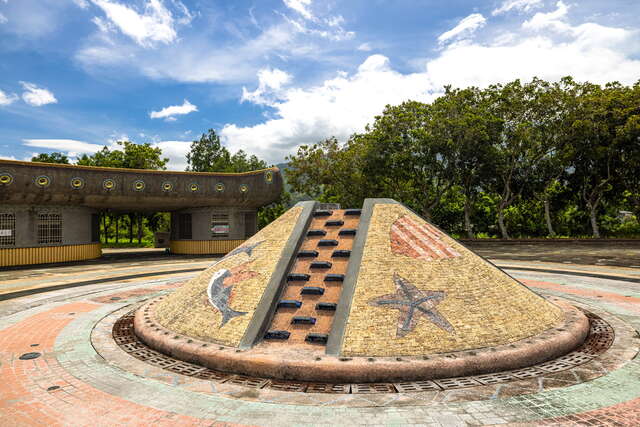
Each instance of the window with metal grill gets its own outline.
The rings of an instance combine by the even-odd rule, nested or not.
[[[0,246],[15,246],[15,214],[11,213],[0,213]]]
[[[229,215],[224,213],[213,213],[212,215],[211,226],[212,238],[219,238],[228,237],[230,228],[229,223]]]
[[[182,240],[187,239],[192,239],[192,214],[178,214],[178,239]]]
[[[60,214],[46,213],[42,213],[38,215],[38,244],[45,244],[62,243],[62,219]]]

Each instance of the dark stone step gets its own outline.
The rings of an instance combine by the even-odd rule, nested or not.
[[[337,307],[337,305],[338,304],[334,303],[321,302],[316,304],[316,310],[329,311],[335,311]]]
[[[350,257],[351,251],[349,250],[336,250],[332,253],[332,257],[337,257],[346,258]]]
[[[336,246],[338,245],[338,241],[334,239],[322,239],[318,241],[318,246]]]
[[[264,339],[281,340],[286,340],[290,337],[290,332],[282,330],[271,330],[273,331],[269,331],[264,335]]]
[[[302,304],[302,302],[295,300],[281,300],[278,304],[278,308],[300,308]]]
[[[324,280],[326,282],[342,282],[344,279],[344,274],[326,274]]]
[[[289,281],[309,281],[310,277],[310,275],[309,274],[301,273],[290,273],[292,274],[288,274],[287,279]]]
[[[316,323],[316,319],[312,317],[308,316],[294,316],[291,321],[292,324],[309,324],[313,325]]]
[[[344,225],[344,221],[342,220],[331,220],[325,222],[325,226],[340,226]]]
[[[339,235],[341,236],[346,235],[356,235],[357,230],[355,229],[343,229],[339,231]]]
[[[303,295],[323,295],[324,293],[324,288],[320,287],[303,287],[301,290],[300,294]]]
[[[327,261],[315,261],[310,264],[310,268],[314,269],[319,268],[323,269],[327,269],[332,267],[332,263]]]
[[[326,344],[328,340],[328,334],[315,333],[311,333],[306,336],[305,341],[307,342],[321,344]]]
[[[360,216],[361,214],[361,209],[346,209],[344,213],[345,216]]]
[[[313,216],[315,217],[330,216],[333,214],[333,211],[329,210],[317,210],[313,212]]]
[[[318,251],[312,250],[303,250],[298,253],[297,257],[302,258],[314,258],[318,256]]]
[[[324,230],[314,229],[312,230],[310,230],[307,232],[307,236],[324,236],[328,233]]]

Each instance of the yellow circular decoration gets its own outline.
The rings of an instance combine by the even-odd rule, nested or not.
[[[194,183],[193,182],[190,186],[190,190],[193,192],[199,191],[198,190],[198,184]]]
[[[265,172],[265,181],[270,184],[271,183],[273,182],[273,173],[272,171],[269,171]]]
[[[216,184],[216,190],[219,192],[223,192],[225,190],[225,186],[222,182]]]
[[[172,191],[173,187],[173,184],[170,182],[164,182],[162,185],[162,190],[166,192]]]
[[[83,179],[78,177],[74,178],[72,178],[71,183],[72,188],[76,189],[80,189],[84,187],[85,184]]]
[[[4,185],[8,185],[12,183],[13,181],[13,176],[7,173],[3,173],[5,174],[0,175],[0,184]]]
[[[42,188],[47,187],[50,183],[50,178],[47,176],[43,176],[45,175],[41,176],[40,176],[35,179],[35,184],[40,187]]]
[[[240,190],[242,193],[246,193],[248,190],[248,186],[245,184],[241,184],[240,186]]]
[[[110,190],[114,189],[116,185],[115,183],[116,182],[111,179],[105,179],[103,182],[103,188],[106,190]]]
[[[145,186],[145,185],[144,181],[140,180],[138,180],[134,182],[134,190],[139,191],[140,191],[144,190]]]

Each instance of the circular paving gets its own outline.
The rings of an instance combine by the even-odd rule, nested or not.
[[[529,377],[517,377],[521,372],[512,371],[484,379],[480,376],[432,381],[438,388],[422,390],[416,385],[342,385],[342,390],[335,390],[335,383],[327,394],[307,385],[304,391],[287,382],[281,386],[267,379],[249,379],[238,376],[215,377],[218,373],[165,358],[141,360],[135,356],[135,342],[128,332],[128,314],[146,300],[168,292],[186,278],[132,283],[115,283],[107,288],[96,285],[25,298],[0,307],[5,315],[0,318],[0,374],[4,384],[0,388],[0,418],[12,420],[12,425],[97,425],[103,418],[110,424],[159,425],[233,423],[257,425],[350,424],[395,424],[478,425],[512,423],[569,425],[574,423],[637,425],[640,414],[640,363],[637,356],[640,340],[636,330],[640,328],[640,293],[635,283],[581,277],[514,271],[516,276],[549,298],[561,298],[590,313],[590,335],[583,348],[564,357],[536,367]],[[37,352],[42,356],[22,361],[19,356]]]
[[[514,370],[471,376],[407,382],[383,383],[327,383],[291,381],[245,376],[213,370],[165,355],[146,346],[133,332],[134,310],[129,306],[118,309],[104,318],[96,325],[92,337],[96,351],[113,364],[131,370],[132,363],[122,352],[140,361],[133,371],[136,375],[153,370],[155,376],[173,374],[181,376],[180,381],[211,382],[216,390],[224,385],[246,387],[246,393],[240,395],[242,399],[271,401],[276,394],[280,402],[300,403],[301,397],[297,393],[318,394],[340,394],[344,395],[414,393],[465,389],[466,399],[473,400],[494,392],[496,384],[501,384],[505,392],[512,395],[526,394],[537,387],[540,381],[546,381],[552,389],[566,386],[563,380],[577,369],[581,371],[583,380],[591,380],[605,374],[600,368],[603,363],[608,366],[608,371],[615,370],[633,358],[639,350],[634,343],[635,330],[609,314],[600,310],[598,314],[586,308],[582,308],[590,323],[590,331],[583,345],[563,356],[532,366]],[[314,396],[305,403],[312,404],[331,401],[335,396]],[[350,406],[349,395],[335,404],[339,406]],[[216,346],[219,351],[236,351],[231,348],[209,344]],[[455,354],[442,354],[443,359],[455,357]],[[118,346],[110,345],[110,339]],[[553,298],[554,302],[560,302],[558,298]],[[345,357],[345,363],[351,361]]]

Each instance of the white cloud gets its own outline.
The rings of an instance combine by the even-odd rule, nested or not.
[[[18,96],[15,94],[8,94],[0,90],[0,106],[7,106],[11,104],[17,100]]]
[[[533,30],[542,30],[548,28],[554,29],[558,31],[566,31],[570,26],[565,21],[565,19],[569,10],[569,7],[561,1],[556,3],[557,9],[554,11],[546,13],[536,13],[531,19],[526,21],[522,24],[523,28]]]
[[[544,0],[505,0],[500,6],[492,11],[492,15],[494,16],[502,14],[509,12],[513,10],[523,12],[527,12],[535,8],[542,6]]]
[[[0,15],[0,24],[4,24],[4,23],[8,22],[8,20],[1,12]]]
[[[76,59],[90,71],[104,72],[105,67],[120,67],[127,70],[133,69],[148,77],[155,79],[170,79],[182,82],[209,82],[242,83],[254,78],[257,71],[266,58],[282,52],[288,54],[302,54],[294,42],[295,33],[286,22],[268,28],[255,38],[239,43],[229,43],[221,47],[212,47],[211,40],[203,38],[192,39],[187,43],[177,43],[157,49],[143,49],[134,45],[115,44],[111,41],[106,41],[99,37],[91,39],[76,55]]]
[[[450,84],[455,87],[479,86],[484,87],[494,83],[506,83],[517,78],[527,81],[535,77],[555,81],[569,74],[577,80],[604,83],[617,80],[625,84],[634,84],[640,75],[640,60],[636,59],[640,44],[640,32],[621,28],[608,27],[591,22],[570,26],[559,12],[546,22],[560,22],[566,25],[559,37],[556,32],[531,33],[530,29],[506,34],[498,39],[487,42],[478,41],[448,44],[434,58],[426,59],[424,71],[406,74],[394,70],[385,56],[372,55],[353,73],[337,73],[336,77],[310,88],[283,87],[273,93],[267,104],[274,112],[271,118],[252,126],[225,125],[220,133],[225,144],[233,150],[241,149],[256,154],[270,162],[280,162],[299,145],[313,143],[334,135],[344,142],[353,132],[361,132],[387,104],[396,105],[407,99],[429,101],[441,94],[444,86]],[[265,98],[251,99],[245,96],[246,100],[260,104],[265,102]]]
[[[357,48],[357,50],[362,51],[363,51],[367,52],[372,50],[372,48],[369,43],[365,43],[367,42],[360,44]]]
[[[103,145],[87,143],[82,141],[67,139],[24,139],[23,142],[25,146],[43,148],[65,153],[68,156],[74,158],[84,154],[92,154],[102,149]]]
[[[89,6],[89,4],[87,0],[72,0],[77,6],[83,9],[87,9]]]
[[[28,105],[39,107],[44,105],[58,102],[53,93],[45,88],[40,88],[33,83],[25,82],[20,82],[23,87],[26,91],[22,94],[22,98]]]
[[[154,119],[159,118],[163,118],[169,121],[174,121],[176,120],[175,116],[180,115],[185,115],[194,112],[198,111],[198,108],[185,99],[182,105],[168,106],[159,111],[152,111],[150,114],[150,118]]]
[[[102,9],[108,19],[124,34],[128,36],[141,46],[146,47],[151,47],[157,43],[170,44],[178,37],[174,26],[174,19],[172,13],[166,8],[161,0],[147,0],[145,3],[145,9],[143,13],[138,12],[132,8],[109,0],[91,0],[94,4]]]
[[[395,104],[410,99],[428,100],[429,81],[424,74],[410,74],[404,75],[391,69],[387,58],[380,55],[372,55],[361,65],[356,73],[351,76],[340,73],[337,77],[326,81],[321,85],[307,89],[291,88],[281,92],[279,100],[273,102],[269,105],[275,109],[277,117],[255,126],[239,127],[233,124],[226,124],[220,133],[222,139],[232,151],[243,149],[271,162],[279,162],[299,144],[313,143],[332,135],[344,140],[353,132],[358,131],[388,104]]]
[[[297,12],[306,19],[310,20],[315,19],[309,8],[313,0],[283,0],[285,6]]]
[[[453,39],[459,39],[463,37],[468,36],[486,24],[486,19],[480,13],[473,13],[460,21],[457,26],[439,36],[437,41],[441,44]]]
[[[291,81],[292,76],[284,71],[274,68],[275,69],[265,68],[258,71],[258,79],[259,83],[258,87],[255,91],[249,92],[244,86],[242,89],[242,94],[241,101],[249,101],[258,104],[268,104],[271,96],[276,95],[282,88],[285,85]]]
[[[162,157],[169,157],[168,170],[185,170],[187,166],[186,156],[190,149],[191,141],[161,141],[150,144],[154,147],[159,147],[162,151]]]

